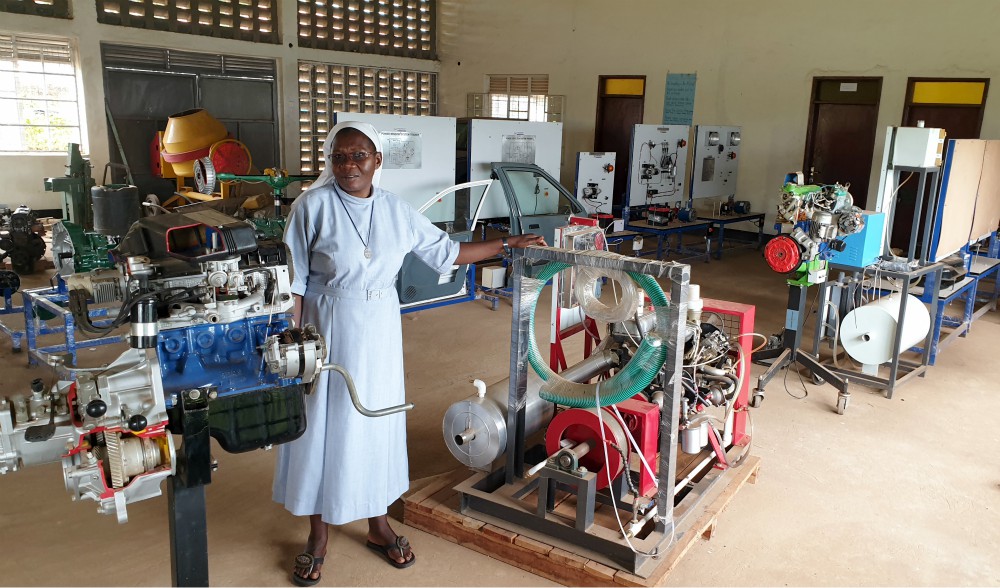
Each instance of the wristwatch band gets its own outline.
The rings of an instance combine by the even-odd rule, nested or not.
[[[512,254],[512,250],[508,242],[507,237],[503,237],[501,240],[502,241],[503,253],[505,256],[510,257]]]

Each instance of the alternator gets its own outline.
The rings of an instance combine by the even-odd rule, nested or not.
[[[265,361],[270,372],[285,378],[301,378],[302,383],[308,383],[313,380],[325,361],[327,352],[324,340],[312,325],[306,325],[303,329],[295,328],[286,330],[267,339],[264,350]]]

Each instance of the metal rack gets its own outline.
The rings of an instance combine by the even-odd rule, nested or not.
[[[930,329],[924,340],[923,348],[917,348],[922,355],[919,363],[901,359],[900,354],[906,350],[901,348],[902,329],[897,328],[893,338],[892,359],[888,365],[888,378],[855,370],[837,367],[828,360],[821,363],[826,369],[852,382],[878,389],[885,390],[886,398],[891,399],[896,387],[915,377],[922,377],[931,362],[931,351],[934,335],[934,328]],[[937,299],[940,287],[940,279],[945,264],[933,263],[904,272],[898,271],[880,270],[880,275],[889,279],[901,281],[900,292],[903,300],[900,307],[897,323],[904,324],[907,307],[907,296],[912,292],[911,282],[923,276],[929,285],[933,299]],[[828,319],[827,310],[831,289],[837,283],[828,281],[819,285],[818,314],[818,326],[815,332],[812,351],[814,357],[818,355]],[[842,394],[838,400],[838,412],[843,413],[849,402],[849,394]],[[937,321],[939,312],[937,304],[930,304],[930,318],[932,325]],[[836,269],[853,272],[856,277],[860,275],[855,269],[831,264],[831,269]],[[836,348],[832,351],[838,355],[841,351]],[[876,284],[876,289],[881,289],[880,285]]]
[[[520,323],[524,301],[529,294],[525,279],[537,274],[536,270],[547,262],[560,262],[578,266],[600,267],[600,260],[593,256],[547,247],[532,247],[515,251],[514,260],[512,345],[510,369],[510,381],[506,430],[508,442],[505,466],[490,473],[477,473],[455,488],[460,491],[462,512],[475,511],[477,515],[511,524],[542,537],[555,538],[598,554],[607,561],[634,572],[651,563],[652,553],[664,546],[677,531],[674,508],[677,467],[678,422],[682,394],[680,376],[684,322],[681,317],[686,316],[690,266],[681,264],[622,257],[619,269],[666,278],[669,282],[671,303],[667,313],[667,327],[660,331],[667,353],[666,364],[659,378],[666,396],[659,418],[659,465],[656,504],[657,523],[646,537],[632,539],[635,551],[617,533],[588,523],[586,514],[569,523],[547,511],[547,497],[540,498],[537,508],[526,509],[519,500],[533,492],[543,493],[539,476],[529,480],[526,474],[526,455],[530,450],[525,432],[528,365],[523,359],[527,356],[528,340],[534,333],[523,332]],[[581,509],[593,511],[595,502],[619,504],[620,493],[596,493],[594,484],[579,478],[571,481],[583,489]],[[704,496],[721,474],[713,469],[700,481],[697,496]]]

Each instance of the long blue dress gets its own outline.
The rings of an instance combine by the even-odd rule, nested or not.
[[[404,378],[400,310],[394,283],[405,255],[411,251],[431,267],[445,273],[455,263],[460,246],[407,203],[390,192],[375,188],[371,197],[363,199],[344,194],[334,183],[305,193],[294,202],[289,215],[284,238],[292,256],[292,292],[303,296],[302,323],[316,325],[327,341],[329,360],[345,367],[352,375],[363,405],[372,410],[404,403]],[[409,487],[405,419],[404,413],[372,418],[363,416],[354,409],[341,375],[327,372],[306,400],[307,430],[299,440],[279,446],[272,498],[296,516],[319,514],[330,525],[386,514],[388,506]],[[369,260],[364,256],[366,241],[373,255]]]

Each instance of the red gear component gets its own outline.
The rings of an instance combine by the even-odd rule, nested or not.
[[[210,148],[208,155],[217,173],[225,173],[237,175],[249,175],[252,167],[252,159],[249,151],[243,143],[234,139],[224,139],[213,144]]]
[[[802,252],[798,243],[787,235],[780,235],[771,239],[764,248],[764,256],[767,263],[773,270],[779,273],[786,274],[794,271],[798,268],[802,261]]]

